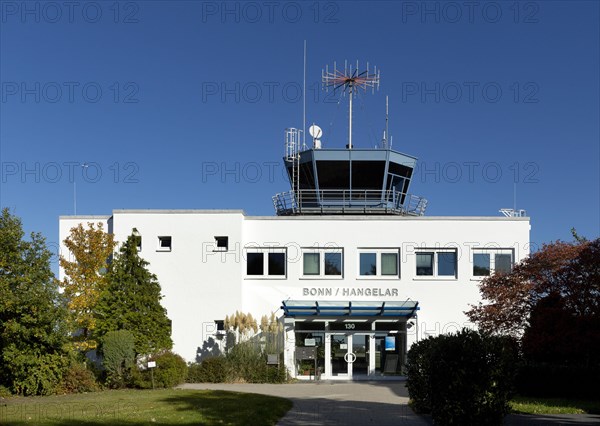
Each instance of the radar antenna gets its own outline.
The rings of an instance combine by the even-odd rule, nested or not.
[[[347,89],[349,96],[349,126],[348,149],[352,149],[352,104],[355,88],[360,88],[366,91],[367,88],[371,88],[373,92],[379,88],[380,78],[380,74],[376,66],[371,73],[367,62],[366,70],[359,72],[358,60],[354,69],[351,63],[349,67],[346,61],[343,69],[338,69],[335,61],[332,72],[327,65],[322,72],[322,84],[327,92],[331,88],[335,91],[340,88],[345,92]]]

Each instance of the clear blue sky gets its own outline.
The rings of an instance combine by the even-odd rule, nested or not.
[[[40,231],[55,245],[58,239],[58,215],[73,214],[73,179],[77,184],[77,213],[82,214],[110,214],[113,209],[243,209],[250,215],[274,215],[271,195],[289,189],[281,168],[285,127],[302,127],[301,97],[303,41],[308,43],[307,120],[323,127],[325,147],[342,147],[346,144],[347,99],[338,100],[318,89],[322,67],[335,61],[368,61],[382,70],[380,91],[363,94],[356,100],[354,146],[368,148],[379,141],[384,124],[385,95],[390,97],[390,128],[395,149],[419,158],[420,163],[410,191],[430,199],[427,215],[498,215],[498,208],[512,207],[516,180],[517,207],[526,209],[531,217],[533,243],[569,238],[571,226],[590,239],[600,234],[599,65],[599,2],[591,1],[469,2],[355,1],[310,2],[110,1],[92,2],[1,2],[0,78],[2,85],[0,108],[0,159],[2,163],[0,202],[22,218],[27,231]],[[89,163],[87,170],[69,164]]]

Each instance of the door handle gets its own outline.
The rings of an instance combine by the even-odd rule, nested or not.
[[[347,352],[344,356],[344,360],[348,363],[352,363],[355,362],[356,358],[356,354],[355,354],[351,352]]]

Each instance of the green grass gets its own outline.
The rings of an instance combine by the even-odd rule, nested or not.
[[[166,390],[123,390],[59,396],[0,399],[0,425],[7,426],[33,425],[38,426],[85,426],[118,425],[131,426],[154,425],[170,426],[179,425],[274,425],[292,406],[291,401],[282,398],[253,394],[220,391]]]
[[[523,414],[600,414],[600,401],[559,398],[545,398],[523,397],[519,396],[514,398],[510,403],[512,409],[514,413]]]

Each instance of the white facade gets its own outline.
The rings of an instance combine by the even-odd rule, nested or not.
[[[222,320],[236,311],[249,312],[256,318],[275,312],[278,318],[283,316],[282,301],[328,302],[371,302],[375,305],[385,302],[415,301],[419,307],[416,318],[400,318],[399,332],[404,334],[401,352],[424,336],[454,331],[469,324],[464,312],[480,300],[478,286],[481,277],[474,273],[473,255],[488,261],[492,271],[504,261],[517,262],[529,254],[529,217],[440,217],[383,215],[331,216],[291,216],[251,217],[238,210],[115,210],[112,216],[65,216],[60,218],[60,240],[64,241],[70,229],[80,223],[99,222],[121,242],[136,229],[142,237],[141,256],[150,263],[149,269],[158,276],[164,296],[163,303],[171,320],[174,351],[190,361],[196,360],[197,349],[216,334],[215,320]],[[339,349],[352,353],[352,343],[362,342],[366,366],[360,373],[373,377],[384,369],[381,348],[385,333],[375,333],[376,325],[368,325],[372,331],[333,333],[330,321],[342,322],[365,321],[365,318],[330,318],[323,316],[324,333],[313,333],[323,337],[324,361],[323,378],[353,378],[352,366],[340,374]],[[300,373],[294,352],[299,334],[293,334],[307,318],[287,318],[286,325],[285,363],[293,376]],[[285,275],[269,275],[269,253],[285,253]],[[248,275],[248,253],[263,253],[264,275]],[[333,258],[341,262],[340,275],[324,275],[324,253],[341,253]],[[320,262],[319,275],[304,275],[310,268],[303,253],[318,253],[309,259]],[[366,265],[375,258],[374,275],[361,275],[361,262]],[[217,246],[216,237],[227,237],[227,250]],[[440,270],[435,263],[455,259],[454,264]],[[429,259],[434,259],[433,269],[422,267]],[[398,271],[393,271],[394,252],[397,256]],[[312,338],[306,338],[307,347],[315,343]],[[417,255],[421,267],[417,275]],[[406,328],[407,319],[415,326]],[[61,253],[67,253],[66,247],[61,246]]]

